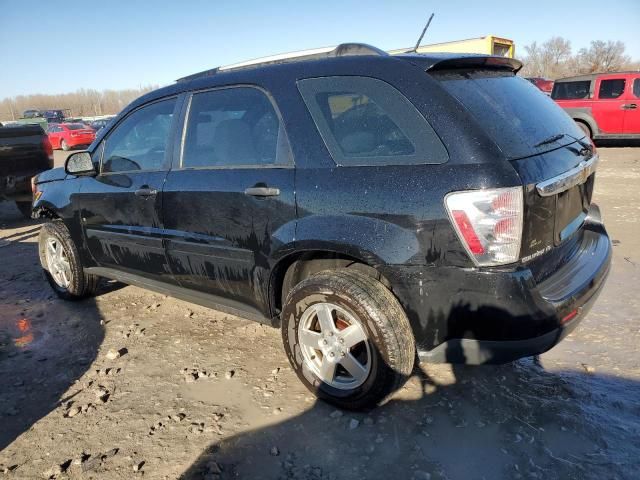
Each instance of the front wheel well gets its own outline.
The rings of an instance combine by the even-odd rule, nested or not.
[[[285,300],[290,290],[296,285],[312,275],[321,271],[332,270],[347,268],[356,270],[374,278],[390,289],[390,282],[372,266],[353,257],[333,252],[315,251],[309,251],[291,255],[280,261],[272,273],[270,284],[270,292],[271,310],[274,317],[280,314]]]
[[[583,130],[586,129],[585,132],[590,137],[588,138],[592,138],[594,133],[591,127],[588,122],[580,118],[573,118],[574,122],[580,126],[584,126]]]
[[[52,220],[61,218],[55,211],[46,207],[40,207],[35,210],[35,212],[34,217],[37,218],[48,219]]]

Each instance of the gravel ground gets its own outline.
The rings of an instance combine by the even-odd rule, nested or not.
[[[194,479],[351,479],[374,478],[421,479],[530,479],[637,478],[640,467],[640,338],[638,282],[640,255],[640,148],[602,148],[594,201],[599,203],[614,244],[613,270],[598,302],[579,328],[556,348],[536,359],[528,359],[502,366],[472,367],[421,364],[407,384],[387,405],[368,413],[342,412],[314,399],[298,382],[282,351],[279,330],[115,282],[105,283],[97,298],[72,304],[55,298],[42,276],[37,260],[37,223],[22,220],[12,204],[0,203],[0,474],[7,478]]]

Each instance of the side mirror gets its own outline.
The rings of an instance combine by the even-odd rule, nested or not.
[[[92,161],[91,156],[88,152],[79,152],[73,154],[68,157],[65,163],[65,172],[70,175],[81,176],[81,175],[92,176],[97,174],[96,170]]]

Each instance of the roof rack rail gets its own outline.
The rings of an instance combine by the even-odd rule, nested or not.
[[[217,73],[232,71],[251,67],[300,61],[336,57],[365,55],[388,56],[388,53],[376,47],[362,43],[344,43],[336,46],[325,47],[279,54],[274,55],[214,68],[183,77],[176,80],[178,82],[184,82],[199,78],[211,76]]]

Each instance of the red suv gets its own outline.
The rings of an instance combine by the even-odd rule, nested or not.
[[[592,139],[640,139],[640,72],[621,72],[619,73],[592,74],[560,79],[555,82],[551,96],[574,120]]]

